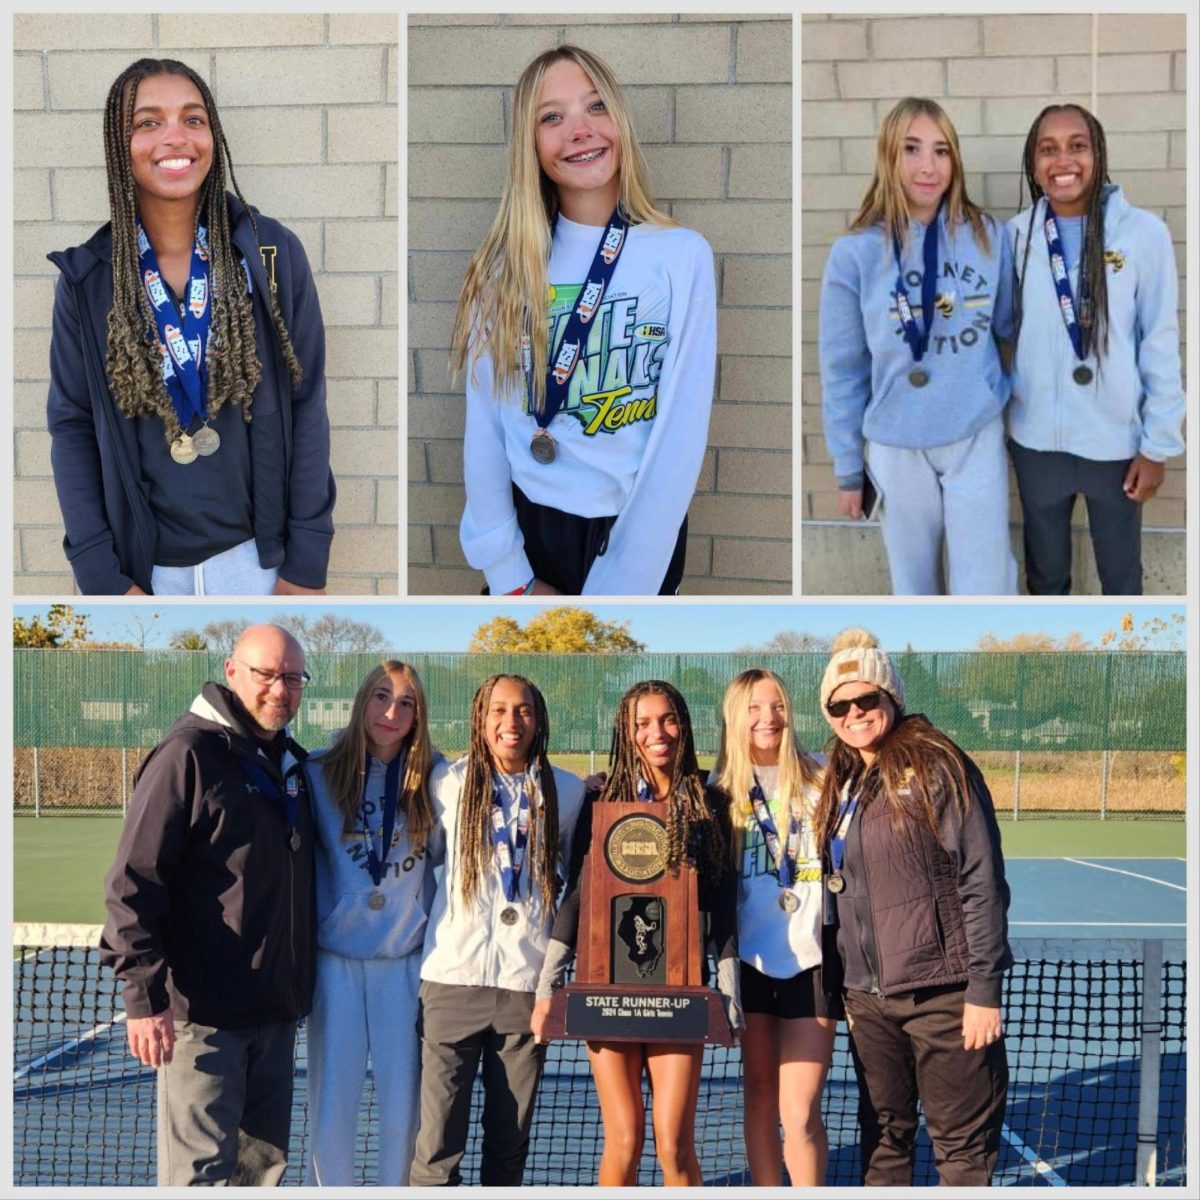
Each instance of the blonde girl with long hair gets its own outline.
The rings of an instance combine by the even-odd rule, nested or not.
[[[746,1026],[741,1041],[746,1096],[744,1138],[753,1185],[780,1187],[785,1163],[792,1186],[817,1186],[824,1182],[829,1146],[821,1115],[821,1096],[832,1053],[836,1021],[842,1014],[836,955],[824,958],[822,864],[814,830],[814,813],[820,794],[822,766],[796,739],[791,697],[781,676],[762,667],[743,671],[729,685],[723,698],[720,743],[711,782],[729,798],[733,832],[733,859],[738,869],[738,946],[741,963],[741,994]]]
[[[874,177],[847,234],[835,241],[825,267],[820,304],[819,339],[824,431],[838,487],[838,512],[851,520],[872,516],[871,492],[882,502],[882,530],[894,594],[1015,594],[1016,573],[1008,522],[1008,480],[1001,415],[1010,391],[991,326],[1010,276],[1004,240],[995,222],[969,200],[956,130],[944,110],[933,100],[911,97],[898,102],[883,120],[878,140]]]
[[[381,1129],[377,1180],[379,1186],[407,1186],[417,1128],[420,1052],[415,1024],[424,933],[434,888],[432,865],[441,855],[441,831],[433,819],[427,780],[436,756],[430,741],[425,693],[415,669],[390,658],[368,673],[355,694],[348,724],[328,750],[310,754],[304,768],[312,795],[316,828],[317,972],[313,1011],[308,1023],[308,1061],[312,1132],[307,1185],[353,1185],[359,1106],[370,1060]]]
[[[669,594],[676,591],[683,573],[687,515],[707,440],[716,356],[715,285],[711,248],[698,233],[680,227],[654,204],[641,151],[618,80],[601,58],[579,47],[565,45],[539,55],[523,72],[515,89],[506,183],[494,224],[470,263],[460,296],[452,336],[454,368],[465,375],[467,403],[464,456],[467,503],[459,531],[465,556],[484,575],[491,594]]]

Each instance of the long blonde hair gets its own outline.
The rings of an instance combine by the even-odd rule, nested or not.
[[[401,786],[400,807],[407,815],[409,843],[415,849],[424,846],[433,821],[427,783],[433,757],[428,728],[426,698],[418,675],[411,665],[389,658],[367,674],[355,694],[349,723],[321,762],[325,780],[334,803],[343,816],[343,837],[353,837],[362,794],[363,772],[368,743],[365,725],[365,711],[372,694],[384,680],[399,675],[411,688],[415,698],[414,721],[406,742],[409,753]]]
[[[528,313],[531,359],[534,364],[547,363],[549,334],[547,262],[551,244],[551,228],[559,206],[558,192],[539,166],[535,140],[538,99],[545,71],[557,61],[572,60],[589,76],[617,128],[621,145],[619,204],[629,224],[650,223],[671,227],[676,223],[656,207],[649,190],[647,171],[619,82],[604,60],[576,46],[564,45],[539,55],[522,73],[514,93],[507,176],[499,210],[485,241],[472,258],[461,290],[452,333],[452,366],[456,375],[466,368],[471,372],[482,355],[490,356],[495,395],[502,396],[524,385],[520,345]],[[544,404],[545,371],[533,370],[534,408],[540,412]]]
[[[909,125],[916,116],[926,115],[936,123],[948,145],[952,166],[951,180],[945,195],[943,210],[950,230],[969,222],[976,242],[985,252],[989,250],[990,240],[983,212],[967,195],[964,171],[957,133],[946,112],[932,99],[907,96],[898,102],[884,118],[878,138],[874,176],[860,207],[850,226],[851,231],[882,225],[889,251],[894,238],[902,248],[907,244],[910,220],[907,203],[900,177],[900,164]]]
[[[754,686],[766,679],[775,685],[783,702],[786,725],[777,757],[779,795],[786,798],[795,815],[811,819],[816,798],[813,790],[820,788],[822,769],[814,757],[806,751],[795,736],[792,700],[786,685],[780,676],[766,668],[751,668],[738,675],[727,687],[722,702],[722,720],[717,758],[713,773],[714,782],[731,800],[735,830],[742,830],[753,812],[748,796],[755,776],[750,751],[750,699]]]

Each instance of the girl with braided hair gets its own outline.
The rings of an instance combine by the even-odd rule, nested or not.
[[[648,679],[631,687],[622,698],[615,717],[608,776],[600,793],[590,793],[572,846],[571,887],[557,918],[537,990],[533,1030],[543,1038],[554,989],[562,984],[579,934],[580,886],[586,855],[591,852],[592,803],[641,801],[664,810],[667,870],[698,872],[700,908],[717,961],[717,984],[733,1031],[744,1027],[739,998],[736,926],[736,874],[731,864],[728,804],[721,793],[707,788],[697,762],[689,711],[681,694],[668,682]],[[653,1099],[652,1117],[656,1152],[666,1186],[695,1186],[703,1183],[693,1140],[704,1045],[697,1044],[587,1041],[588,1052],[603,1121],[604,1145],[598,1176],[599,1186],[635,1186],[643,1147],[645,1123],[642,1076],[647,1075]]]
[[[48,406],[52,464],[66,531],[64,549],[84,594],[294,594],[324,592],[334,498],[325,397],[323,323],[308,261],[295,234],[247,206],[234,176],[227,142],[211,91],[197,72],[177,60],[140,59],[118,75],[107,96],[103,126],[111,221],[82,246],[49,255],[62,272],[55,297]]]
[[[433,821],[427,778],[440,757],[430,744],[426,698],[419,676],[409,664],[389,658],[370,671],[356,690],[348,725],[328,749],[310,754],[303,766],[312,802],[316,832],[317,965],[313,1009],[308,1019],[308,1091],[311,1119],[306,1183],[311,1186],[353,1185],[359,1110],[369,1059],[380,1129],[376,1182],[383,1186],[406,1186],[413,1154],[418,1112],[420,1052],[414,1029],[397,1030],[396,1013],[416,1013],[423,940],[434,888],[433,861],[441,859],[441,828]]]
[[[584,794],[583,781],[548,762],[549,724],[543,696],[530,680],[516,675],[494,675],[479,686],[472,704],[467,755],[452,765],[440,764],[430,777],[433,812],[444,848],[443,871],[426,928],[420,987],[422,1059],[420,1123],[409,1184],[422,1187],[457,1185],[469,1130],[471,1090],[482,1058],[484,1097],[481,1184],[511,1188],[521,1185],[544,1049],[531,1033],[534,992],[549,940],[565,865]]]
[[[1183,453],[1182,423],[1186,406],[1180,371],[1176,268],[1170,232],[1158,216],[1130,205],[1120,187],[1110,183],[1105,133],[1096,116],[1077,104],[1053,104],[1043,109],[1029,129],[1023,152],[1023,178],[1034,203],[1010,221],[1006,230],[1014,269],[1011,312],[1003,331],[1015,342],[1008,441],[1023,509],[1027,585],[1032,594],[1068,594],[1071,589],[1071,517],[1077,495],[1083,493],[1101,587],[1105,594],[1142,594],[1141,532],[1142,507],[1163,482],[1165,459]]]
[[[821,1097],[832,1054],[837,1019],[843,1015],[836,949],[825,941],[822,869],[814,822],[822,775],[821,762],[802,748],[795,732],[791,697],[782,678],[770,670],[755,667],[739,674],[725,690],[718,754],[711,781],[729,798],[734,828],[733,861],[738,869],[738,941],[745,1030],[741,1040],[746,1106],[756,1116],[744,1123],[745,1148],[754,1186],[781,1186],[785,1161],[792,1186],[822,1185],[828,1161],[828,1140],[821,1116]]]

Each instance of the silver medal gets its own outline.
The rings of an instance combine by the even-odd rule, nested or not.
[[[911,370],[908,375],[908,379],[911,385],[916,388],[923,388],[929,383],[930,375],[928,371],[918,367]]]
[[[795,893],[789,890],[783,890],[778,898],[778,902],[781,909],[788,913],[793,913],[797,911],[799,907],[799,900]]]
[[[839,872],[835,871],[828,876],[827,883],[827,887],[830,892],[836,895],[842,892],[845,888],[845,881],[843,875]]]
[[[379,891],[374,891],[369,895],[367,903],[369,908],[374,911],[381,910],[385,904],[385,896]]]
[[[298,830],[292,829],[289,836],[289,846],[294,853],[300,849],[302,842],[301,837]]]
[[[502,923],[507,926],[512,926],[516,924],[518,919],[518,914],[516,909],[512,906],[508,906],[501,912],[500,917]]]
[[[220,437],[216,430],[206,424],[192,436],[192,442],[196,453],[202,456],[210,456],[219,449],[221,442]]]
[[[186,465],[195,461],[198,456],[193,440],[187,433],[183,433],[170,444],[170,453],[173,460],[181,465]]]
[[[1073,380],[1080,385],[1085,385],[1091,382],[1093,377],[1093,372],[1087,365],[1078,365],[1072,373]]]

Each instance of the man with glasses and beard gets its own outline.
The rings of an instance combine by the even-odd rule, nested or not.
[[[123,983],[130,1052],[158,1072],[158,1184],[278,1185],[285,1169],[290,1123],[296,1021],[310,1011],[313,986],[314,942],[312,818],[295,763],[306,755],[287,733],[308,682],[303,649],[289,633],[275,625],[245,628],[224,668],[225,684],[208,683],[141,766],[114,864],[106,880],[107,920],[101,940],[101,959]]]

